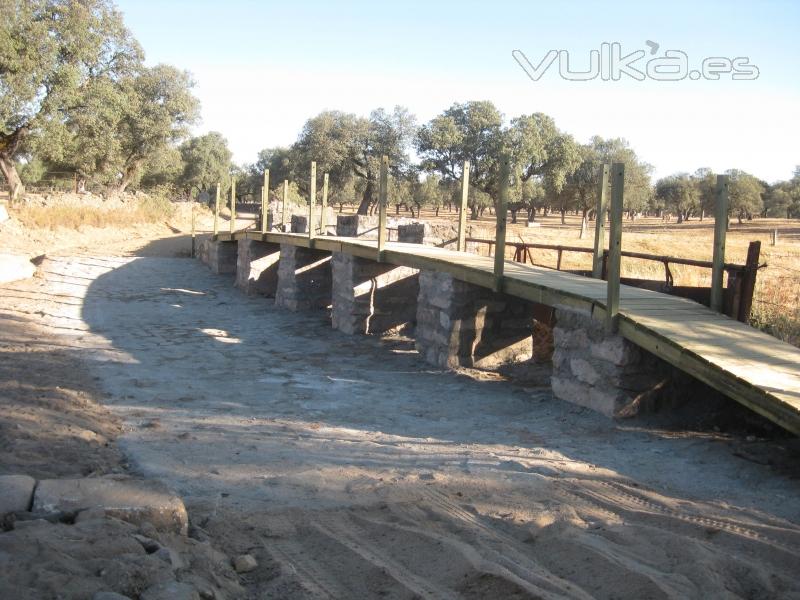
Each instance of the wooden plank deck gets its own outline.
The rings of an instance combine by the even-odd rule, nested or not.
[[[648,290],[621,286],[619,303],[621,335],[667,362],[697,378],[797,435],[800,435],[800,350],[693,301]],[[493,258],[430,246],[388,242],[384,251],[378,252],[377,241],[329,236],[311,239],[304,234],[242,232],[234,235],[219,234],[219,241],[246,238],[342,252],[402,266],[447,272],[459,279],[488,288],[494,285]],[[584,309],[601,321],[605,317],[606,281],[599,280],[536,266],[506,261],[503,291],[515,296],[553,306],[570,306]]]

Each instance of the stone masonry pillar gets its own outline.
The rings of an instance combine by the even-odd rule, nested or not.
[[[329,252],[299,247],[288,244],[281,244],[278,271],[278,280],[275,298],[276,305],[287,308],[292,311],[320,308],[327,308],[331,302],[331,256]]]
[[[648,404],[664,385],[668,366],[617,334],[606,334],[603,323],[593,319],[585,312],[557,307],[555,314],[556,325],[553,331],[554,347],[553,357],[552,392],[557,398],[587,407],[611,417],[634,415],[647,400]]]
[[[229,241],[216,241],[209,239],[201,243],[200,256],[201,261],[208,265],[211,271],[216,274],[235,274],[237,269],[237,243]]]
[[[349,334],[380,334],[413,326],[416,320],[417,299],[419,290],[418,270],[406,267],[397,267],[341,252],[334,252],[331,263],[333,280],[332,305],[332,324],[334,328]],[[355,236],[365,224],[357,219],[340,216],[337,222],[337,236]],[[402,229],[399,238],[404,242]]]
[[[263,295],[269,297],[275,297],[278,284],[278,268],[280,256],[280,244],[244,239],[238,241],[236,280],[235,285],[248,295]]]
[[[417,308],[416,346],[421,355],[427,362],[441,367],[472,366],[488,367],[507,362],[517,362],[530,359],[532,354],[532,334],[534,322],[532,303],[461,281],[446,273],[422,270],[419,276],[419,294]]]

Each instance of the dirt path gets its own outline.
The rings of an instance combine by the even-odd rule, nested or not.
[[[49,258],[42,264],[41,279],[5,287],[5,310],[26,312],[58,333],[108,394],[108,404],[124,425],[119,444],[135,471],[165,480],[183,495],[193,523],[231,554],[251,552],[260,565],[242,580],[251,597],[302,598],[515,598],[800,597],[800,481],[791,473],[736,457],[744,441],[711,435],[676,435],[630,422],[614,423],[553,399],[546,388],[529,390],[501,381],[477,381],[464,375],[437,371],[420,361],[407,343],[346,336],[332,330],[322,313],[292,314],[275,308],[270,300],[247,298],[189,258],[65,256]],[[779,442],[755,442],[773,463],[794,450]]]

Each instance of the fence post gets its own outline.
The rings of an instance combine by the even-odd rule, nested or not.
[[[287,211],[288,189],[288,180],[285,179],[283,183],[282,215],[281,226],[283,232],[286,232]]]
[[[748,248],[745,270],[742,281],[739,308],[737,319],[744,323],[748,323],[750,315],[758,271],[761,245],[761,241],[751,241]]]
[[[270,172],[268,168],[264,172],[264,183],[262,189],[261,226],[261,233],[263,234],[267,233],[268,225],[267,221],[268,217],[269,193],[269,180]]]
[[[320,235],[325,236],[327,235],[327,229],[326,214],[328,194],[329,182],[329,175],[326,171],[323,178],[322,205],[320,220]]]
[[[495,255],[494,266],[494,291],[498,292],[502,290],[502,283],[504,272],[505,249],[507,218],[508,194],[510,171],[510,159],[505,155],[501,160],[500,170],[499,193],[498,203],[496,213]]]
[[[219,181],[216,186],[215,208],[214,211],[213,234],[214,239],[218,234],[218,226],[220,206],[220,201],[221,187]]]
[[[466,251],[466,212],[468,204],[469,181],[470,165],[470,161],[464,161],[462,173],[462,189],[459,216],[458,235],[457,250],[461,252]]]
[[[314,238],[314,231],[315,227],[314,222],[314,210],[316,202],[316,162],[312,160],[311,164],[310,177],[309,200],[308,222],[307,227],[308,237],[310,241]]]
[[[388,193],[388,156],[384,155],[381,160],[379,184],[379,196],[378,200],[379,218],[378,243],[379,260],[381,260],[381,254],[385,247],[387,239],[387,215]]]
[[[235,192],[236,188],[236,182],[235,178],[231,178],[231,183],[230,218],[230,233],[232,237],[235,232],[236,210],[236,196]]]
[[[721,312],[723,307],[723,283],[725,252],[728,212],[728,176],[718,174],[716,186],[714,240],[712,264],[712,280],[711,285],[710,308],[715,311]]]
[[[196,218],[195,201],[192,201],[191,216],[191,258],[196,258]]]
[[[598,198],[595,221],[595,234],[592,276],[599,279],[602,278],[603,266],[603,256],[605,244],[605,217],[608,195],[610,164],[603,164],[600,170],[600,179],[598,193]]]
[[[778,242],[778,229],[773,229],[771,239],[771,244],[772,246],[776,246]]]
[[[619,297],[620,293],[621,252],[622,222],[624,195],[624,163],[613,163],[611,171],[612,173],[609,246],[606,315],[606,331],[610,333],[616,332],[618,327]]]

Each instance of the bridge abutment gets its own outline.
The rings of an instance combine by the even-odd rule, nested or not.
[[[489,367],[508,362],[518,362],[530,359],[532,354],[532,337],[534,321],[534,307],[533,303],[461,281],[447,273],[423,270],[419,276],[419,294],[417,308],[416,346],[420,354],[427,362],[442,367],[470,366]]]
[[[553,368],[551,383],[554,397],[586,407],[611,417],[630,416],[637,413],[644,406],[654,404],[666,382],[665,378],[671,370],[662,362],[618,334],[610,334],[605,331],[603,324],[584,312],[557,307],[555,314]]]
[[[331,254],[326,251],[299,247],[288,244],[280,244],[280,251],[277,286],[275,298],[276,305],[281,306],[293,311],[322,308],[326,308],[330,305],[332,288],[331,259]]]
[[[237,242],[227,241],[217,241],[210,239],[203,241],[200,245],[200,258],[202,262],[206,264],[213,273],[218,274],[235,274],[237,270],[237,257],[238,251]]]
[[[280,255],[280,244],[243,239],[238,241],[236,273],[236,286],[248,295],[262,295],[274,298],[278,285],[278,274]]]

